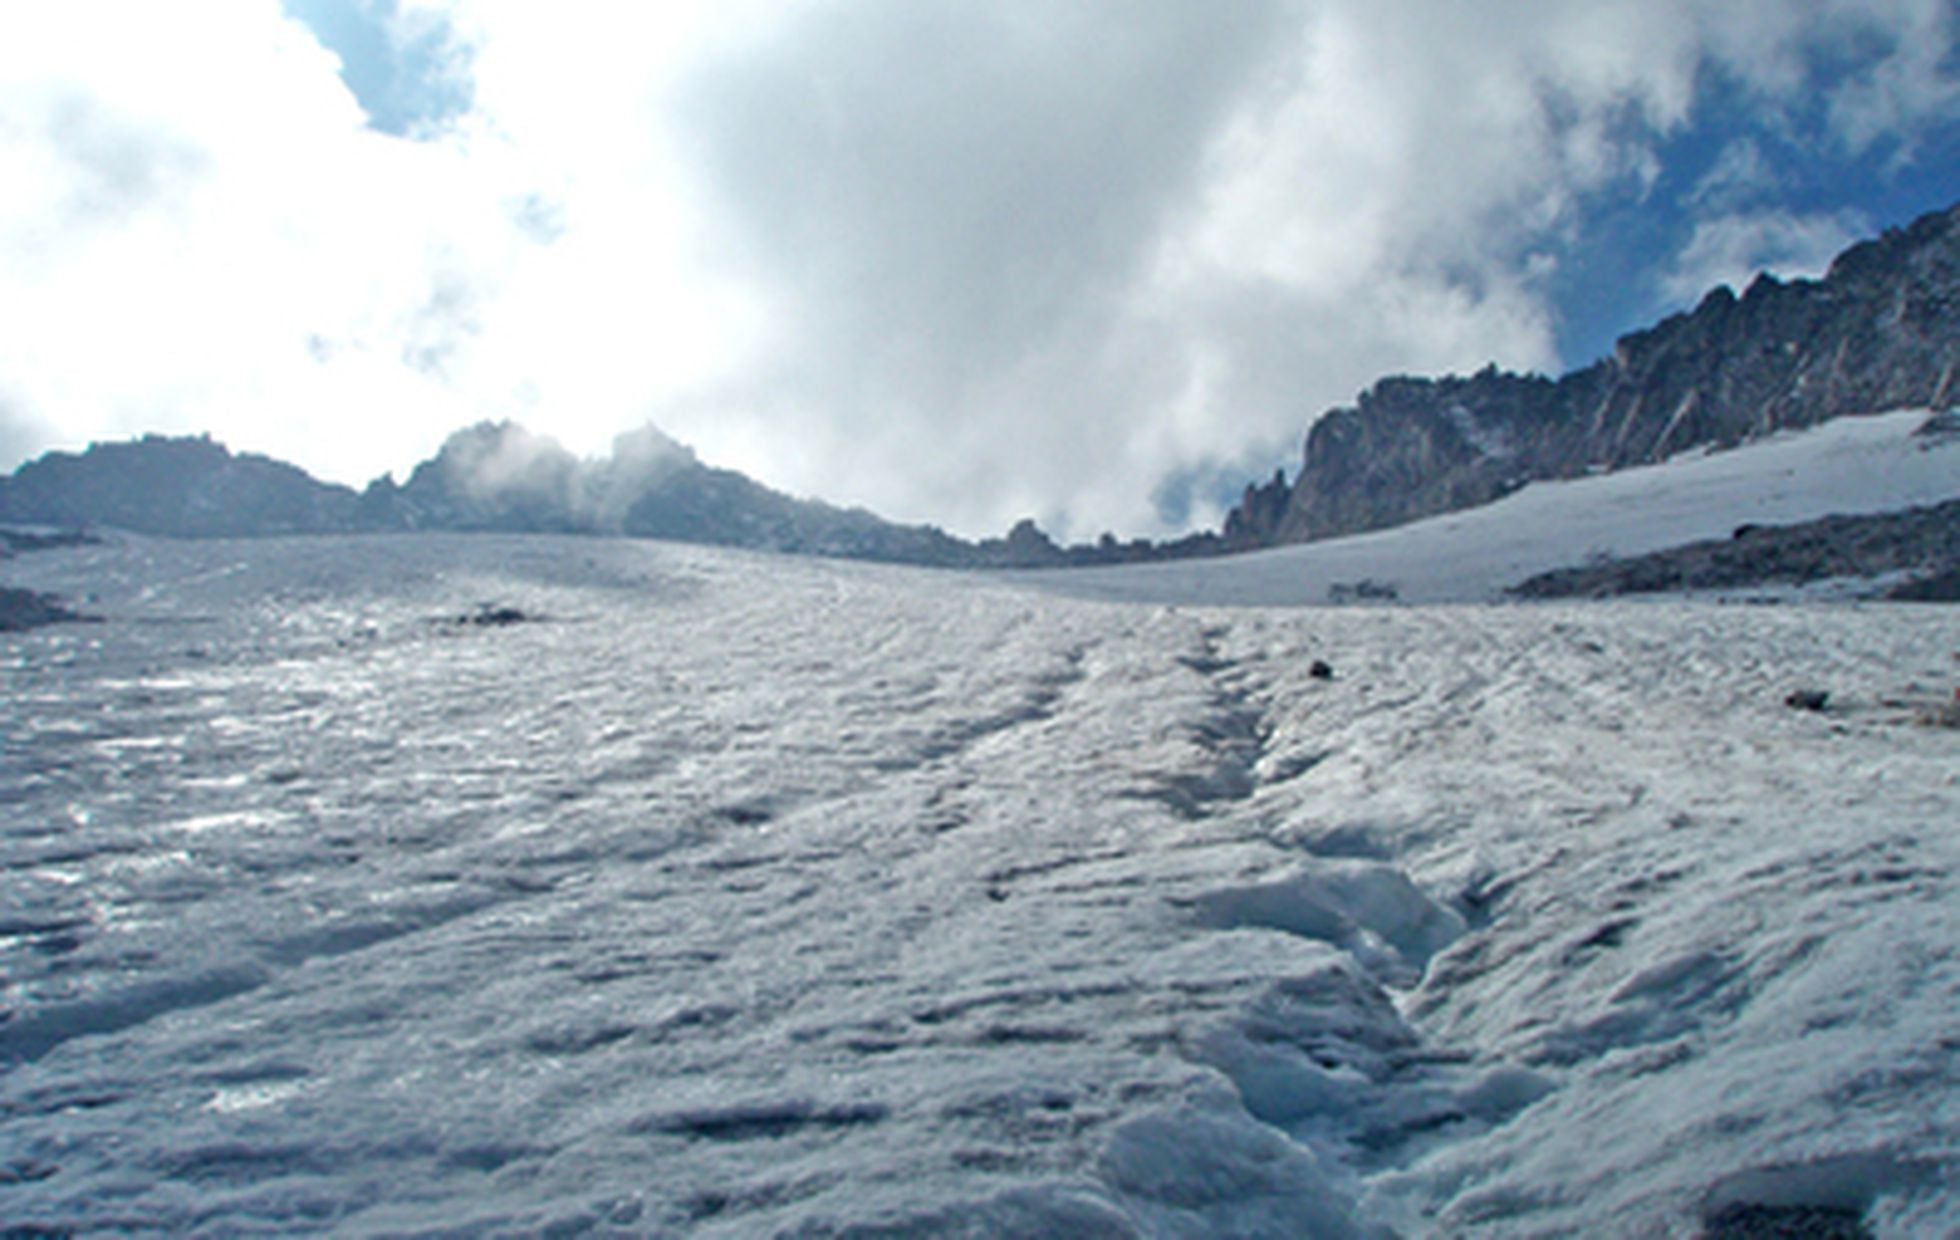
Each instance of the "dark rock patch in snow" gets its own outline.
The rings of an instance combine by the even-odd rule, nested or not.
[[[875,1124],[887,1118],[889,1108],[873,1103],[823,1105],[803,1100],[786,1100],[682,1111],[668,1115],[653,1116],[636,1122],[631,1129],[639,1133],[661,1132],[720,1142],[734,1142],[781,1139],[807,1132],[852,1128]]]
[[[1872,1234],[1856,1211],[1824,1206],[1776,1206],[1751,1203],[1735,1203],[1710,1214],[1700,1235],[1705,1240],[1870,1240]]]
[[[71,610],[55,596],[12,587],[0,587],[0,632],[19,632],[54,624],[72,622],[90,622],[96,619]]]
[[[0,529],[0,560],[18,554],[82,546],[100,545],[101,539],[82,530],[42,530]]]
[[[1841,515],[1781,526],[1743,525],[1729,539],[1704,541],[1628,558],[1604,558],[1586,565],[1540,573],[1509,589],[1509,595],[1531,599],[1586,597],[1597,598],[1631,594],[1722,590],[1855,579],[1875,582],[1869,589],[1880,592],[1877,580],[1891,574],[1908,574],[1910,579],[1883,591],[1883,598],[1951,602],[1960,579],[1960,498],[1939,504],[1874,515]]]
[[[505,604],[482,603],[475,610],[449,617],[447,623],[458,627],[499,628],[534,622],[543,619],[517,607]]]
[[[1874,1234],[1864,1220],[1875,1199],[1885,1192],[1924,1178],[1926,1167],[1879,1152],[1855,1152],[1744,1170],[1723,1178],[1708,1193],[1703,1215],[1705,1228],[1701,1235],[1709,1240],[1756,1240],[1771,1237],[1791,1237],[1803,1240],[1867,1240]]]
[[[766,824],[774,819],[776,812],[770,805],[760,802],[742,802],[719,807],[714,812],[714,816],[734,826],[758,826]]]
[[[1363,602],[1395,602],[1400,600],[1400,588],[1394,583],[1365,578],[1351,582],[1338,582],[1329,587],[1327,596],[1329,603],[1340,604]]]

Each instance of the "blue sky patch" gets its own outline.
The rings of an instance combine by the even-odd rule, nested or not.
[[[455,71],[459,53],[445,29],[437,25],[423,30],[406,30],[395,0],[281,0],[285,13],[304,24],[341,62],[341,77],[378,131],[407,138],[426,133],[468,110],[471,100],[466,76]]]

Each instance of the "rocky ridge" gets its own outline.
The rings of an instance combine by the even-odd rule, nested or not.
[[[1332,410],[1313,425],[1297,479],[1251,487],[1226,522],[1224,540],[1234,549],[1278,545],[1365,531],[1488,502],[1530,482],[1653,463],[1689,449],[1730,446],[1780,430],[1808,426],[1838,416],[1946,404],[1960,398],[1960,205],[1845,250],[1821,280],[1783,281],[1760,275],[1739,298],[1725,286],[1710,292],[1695,309],[1620,339],[1611,356],[1557,379],[1488,369],[1469,377],[1383,379],[1349,407]]]
[[[776,492],[734,471],[705,466],[688,450],[651,428],[620,438],[611,457],[583,461],[552,440],[510,423],[481,423],[453,434],[435,457],[418,465],[404,484],[384,475],[360,491],[320,481],[294,466],[251,453],[235,453],[207,437],[146,436],[134,441],[92,444],[82,453],[50,452],[0,480],[0,521],[74,528],[111,527],[167,537],[253,537],[273,535],[434,530],[631,535],[794,553],[958,566],[1000,562],[1007,542],[967,543],[930,526],[895,525],[861,509],[845,509]]]
[[[207,436],[171,437],[148,435],[136,440],[93,444],[83,453],[49,452],[0,480],[0,521],[71,528],[112,527],[172,537],[231,537],[324,532],[352,528],[359,498],[350,488],[320,482],[296,466],[252,453],[234,454]]]
[[[1557,379],[1486,369],[1470,377],[1389,377],[1312,425],[1299,474],[1248,486],[1221,528],[1162,543],[1114,538],[1063,548],[1027,520],[1000,537],[968,542],[932,526],[894,524],[866,511],[782,495],[733,470],[714,468],[652,427],[619,438],[610,457],[588,461],[512,423],[484,423],[459,431],[402,483],[383,476],[361,491],[317,481],[297,467],[200,438],[144,438],[45,455],[0,480],[0,521],[196,537],[435,529],[630,535],[766,550],[962,568],[1075,566],[1208,556],[1362,532],[1490,502],[1528,483],[1653,463],[1692,449],[1718,448],[1837,417],[1960,400],[1960,205],[1844,251],[1821,281],[1757,278],[1741,296],[1719,287],[1692,310],[1620,339],[1611,356]]]

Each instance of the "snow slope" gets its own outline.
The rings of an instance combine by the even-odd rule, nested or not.
[[[1048,587],[1087,597],[1132,601],[1174,602],[1201,599],[1217,605],[1296,605],[1338,602],[1336,587],[1367,581],[1393,586],[1403,602],[1486,601],[1537,573],[1579,564],[1597,555],[1631,556],[1710,538],[1727,538],[1738,523],[1785,524],[1831,515],[1885,512],[1960,497],[1960,434],[1914,435],[1931,417],[1925,410],[1834,420],[1803,431],[1778,434],[1727,451],[1685,455],[1657,465],[1571,480],[1533,483],[1495,503],[1382,531],[1221,559],[1171,562],[1056,574]]]
[[[1725,608],[1676,604],[1272,611],[1108,605],[1019,590],[983,579],[615,541],[410,536],[227,544],[124,541],[11,562],[16,583],[70,594],[109,619],[0,641],[0,1226],[96,1231],[672,1235],[1643,1235],[1685,1233],[1731,1204],[1863,1212],[1882,1236],[1958,1229],[1960,733],[1913,725],[1910,701],[1953,692],[1960,612],[1933,607]],[[454,623],[490,602],[540,619],[503,626]],[[1798,684],[1834,692],[1823,715],[1780,705]]]

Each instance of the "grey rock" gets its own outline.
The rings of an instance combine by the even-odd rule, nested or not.
[[[1960,504],[1960,499],[1883,514],[1831,517],[1783,526],[1741,525],[1730,539],[1699,542],[1635,557],[1605,560],[1539,574],[1511,588],[1510,594],[1526,598],[1594,597],[1690,590],[1711,591],[1770,585],[1795,585],[1833,579],[1869,579],[1903,572],[1909,579],[1889,589],[1885,596],[1896,600],[1951,601],[1960,596]]]
[[[1708,294],[1695,309],[1620,339],[1611,356],[1557,379],[1487,370],[1469,377],[1383,379],[1350,406],[1326,413],[1307,435],[1302,470],[1281,503],[1270,487],[1251,488],[1225,525],[1234,546],[1276,545],[1359,532],[1492,501],[1533,480],[1563,478],[1657,462],[1689,449],[1732,446],[1763,435],[1847,415],[1914,407],[1942,408],[1960,397],[1960,205],[1846,250],[1821,281],[1757,278],[1740,298],[1724,286]]]

